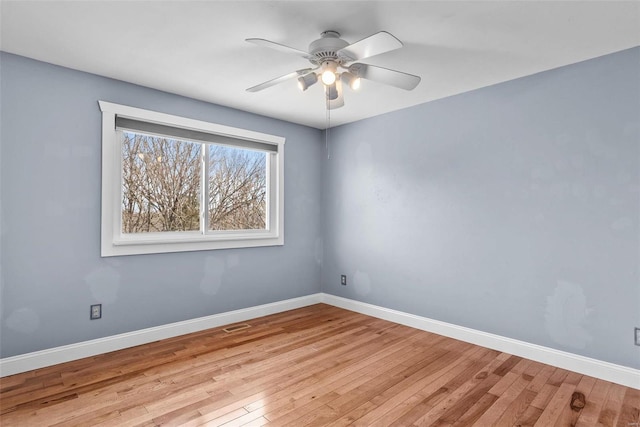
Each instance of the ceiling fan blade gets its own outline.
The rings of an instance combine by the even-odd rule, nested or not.
[[[348,62],[356,60],[360,60],[366,58],[393,50],[397,49],[403,46],[402,42],[386,31],[381,31],[359,41],[345,47],[337,51],[338,56]]]
[[[389,85],[408,90],[412,90],[420,83],[421,79],[420,77],[406,73],[367,64],[356,63],[349,66],[349,71],[358,77]]]
[[[311,57],[308,52],[303,51],[298,49],[260,38],[249,38],[245,40],[245,41],[261,46],[267,47],[285,53],[295,54],[296,55],[301,56],[307,59]]]
[[[305,74],[314,70],[314,69],[310,68],[305,69],[301,69],[273,79],[252,87],[245,90],[248,92],[257,92],[270,87],[278,84],[287,80],[295,78]]]
[[[329,86],[325,86],[325,94],[327,102],[327,109],[331,110],[339,108],[344,106],[344,99],[342,85],[342,83],[339,78],[333,85]]]

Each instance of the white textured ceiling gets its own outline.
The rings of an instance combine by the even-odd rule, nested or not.
[[[293,80],[257,93],[247,93],[246,88],[309,65],[304,59],[244,42],[247,37],[263,38],[303,50],[325,30],[337,30],[346,41],[354,42],[381,30],[389,31],[404,43],[403,48],[361,61],[422,76],[422,82],[411,92],[366,81],[358,92],[345,91],[345,107],[331,111],[331,127],[588,59],[640,45],[640,1],[598,1],[291,1],[2,1],[0,5],[0,47],[4,51],[197,99],[319,128],[326,128],[326,114],[320,83],[302,94]]]

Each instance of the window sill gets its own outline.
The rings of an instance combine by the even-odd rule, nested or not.
[[[235,233],[224,236],[204,236],[192,237],[180,236],[170,240],[165,237],[161,240],[152,238],[142,239],[138,238],[134,239],[122,239],[115,241],[111,244],[102,245],[102,256],[113,256],[147,254],[181,252],[205,250],[228,249],[252,247],[279,246],[284,244],[283,238],[274,235],[274,233],[250,233],[243,235],[239,235]]]

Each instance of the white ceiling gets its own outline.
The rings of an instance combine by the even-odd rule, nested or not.
[[[331,127],[539,72],[640,45],[640,1],[626,1],[268,1],[2,1],[0,5],[0,47],[4,51],[181,95],[322,129],[328,122],[320,83],[302,94],[297,88],[295,79],[257,93],[247,93],[246,88],[306,66],[308,62],[302,58],[247,43],[246,38],[263,38],[303,50],[325,30],[337,30],[346,41],[353,42],[384,29],[404,42],[403,48],[361,61],[422,76],[422,82],[411,92],[366,81],[358,92],[345,91],[345,107],[331,111]]]

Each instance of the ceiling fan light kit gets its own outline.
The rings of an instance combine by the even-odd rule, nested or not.
[[[338,87],[338,83],[336,82],[335,84],[327,85],[325,85],[325,94],[327,99],[331,101],[337,99],[338,97],[339,88]]]
[[[316,73],[315,72],[311,72],[309,73],[299,77],[298,80],[298,86],[303,92],[318,81],[318,77]]]
[[[361,84],[361,78],[348,71],[342,73],[341,77],[342,81],[350,87],[354,91],[359,89]]]
[[[327,86],[334,84],[336,80],[337,67],[337,63],[331,60],[328,60],[323,62],[321,67],[322,71],[321,77],[323,83]]]
[[[340,38],[340,34],[335,31],[324,31],[319,38],[310,44],[307,52],[263,39],[251,38],[245,41],[284,52],[292,53],[308,60],[315,67],[298,70],[247,89],[250,93],[262,90],[293,78],[297,78],[299,87],[303,92],[319,80],[323,83],[328,110],[344,106],[343,91],[343,83],[355,91],[361,86],[361,79],[367,79],[407,90],[411,90],[417,86],[421,79],[417,76],[368,64],[352,62],[400,48],[404,45],[396,38],[388,32],[382,31],[351,44]]]

